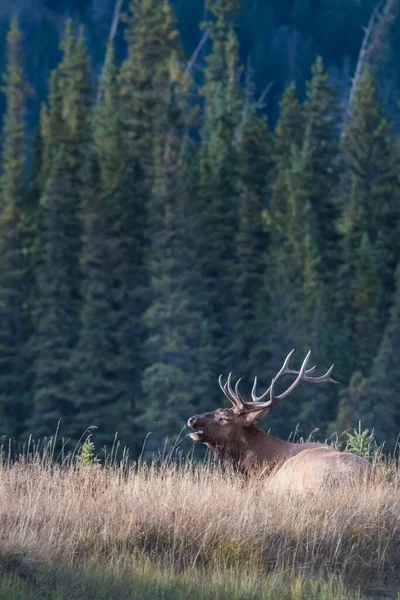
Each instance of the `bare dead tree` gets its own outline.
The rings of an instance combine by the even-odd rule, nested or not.
[[[366,68],[376,71],[384,61],[386,57],[391,26],[397,17],[399,10],[399,0],[388,0],[377,3],[370,17],[367,27],[364,28],[364,35],[361,46],[355,71],[352,81],[343,126],[343,130],[351,119],[353,111],[355,95],[359,85],[360,80]]]
[[[372,69],[376,69],[386,60],[389,44],[390,30],[399,12],[399,4],[398,0],[387,0],[382,10],[377,15],[377,24],[374,30],[374,34],[372,38],[372,43],[370,49],[370,66]]]
[[[256,104],[256,106],[260,109],[261,109],[265,107],[265,101],[270,91],[275,84],[276,80],[275,79],[270,81],[264,89],[259,98]]]
[[[203,35],[193,53],[188,62],[186,66],[185,72],[185,76],[189,76],[193,67],[195,63],[210,34],[210,32],[208,29],[204,31]]]
[[[98,90],[96,100],[96,107],[98,106],[101,100],[102,95],[103,91],[103,85],[108,64],[110,57],[110,49],[114,39],[117,32],[120,16],[121,11],[124,0],[116,0],[109,34],[108,39],[105,56],[99,79]]]

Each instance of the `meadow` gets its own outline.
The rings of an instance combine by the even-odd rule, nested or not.
[[[302,497],[274,494],[265,480],[244,479],[233,473],[226,472],[209,462],[199,464],[183,459],[156,461],[151,465],[131,463],[126,459],[97,464],[88,453],[86,459],[54,461],[51,453],[32,452],[12,461],[4,454],[0,467],[0,600],[70,599],[74,600],[153,599],[178,600],[182,599],[355,600],[366,598],[398,598],[400,578],[400,482],[395,464],[379,463],[376,481],[366,487],[343,489]]]

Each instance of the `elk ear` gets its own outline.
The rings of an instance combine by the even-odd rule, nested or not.
[[[246,425],[249,426],[253,425],[257,423],[264,417],[269,413],[270,407],[266,407],[261,409],[257,411],[253,411],[246,414],[245,419]]]

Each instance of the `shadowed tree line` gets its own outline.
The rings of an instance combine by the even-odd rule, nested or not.
[[[276,410],[270,422],[273,432],[286,438],[297,423],[303,436],[318,428],[320,437],[355,426],[361,420],[392,447],[400,430],[400,397],[398,393],[400,266],[398,146],[372,74],[365,68],[356,91],[351,117],[343,131],[343,111],[320,58],[315,61],[304,99],[292,82],[281,97],[278,122],[272,128],[258,106],[250,69],[244,83],[235,18],[239,7],[235,0],[209,0],[208,42],[205,71],[194,80],[183,52],[173,11],[166,0],[133,0],[125,22],[126,59],[118,61],[110,45],[100,90],[96,90],[83,28],[68,20],[57,66],[52,72],[34,147],[34,158],[27,163],[28,101],[32,93],[25,70],[18,22],[12,20],[7,39],[7,62],[3,79],[5,104],[0,189],[0,433],[20,439],[53,435],[61,417],[61,433],[75,443],[89,425],[97,425],[96,444],[111,446],[115,431],[136,456],[149,431],[148,450],[162,446],[167,435],[174,440],[190,414],[222,404],[217,378],[231,371],[244,378],[244,389],[258,375],[260,388],[276,373],[289,350],[295,346],[299,364],[309,347],[323,370],[333,361],[340,386],[305,390]]]

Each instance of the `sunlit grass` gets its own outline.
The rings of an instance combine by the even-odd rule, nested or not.
[[[351,488],[300,497],[281,495],[269,489],[268,481],[248,480],[207,465],[166,462],[149,466],[129,466],[126,460],[104,466],[73,461],[55,463],[51,456],[36,454],[16,461],[4,460],[0,467],[0,599],[63,598],[82,599],[157,598],[174,599],[187,598],[315,600],[354,600],[377,590],[383,590],[395,597],[400,577],[400,496],[396,466],[384,467],[385,480],[379,479],[367,487]]]
[[[321,579],[288,576],[282,573],[265,574],[237,569],[216,568],[209,570],[190,570],[179,573],[157,567],[148,560],[136,556],[130,563],[99,567],[88,567],[73,569],[54,565],[36,569],[30,564],[30,577],[27,581],[24,571],[13,573],[0,572],[0,597],[9,600],[35,600],[45,597],[54,600],[65,598],[92,600],[126,599],[151,600],[161,598],[167,600],[184,600],[188,598],[195,600],[215,599],[222,600],[319,600],[360,600],[361,596],[358,592],[346,591],[342,583],[332,579],[328,581]]]

